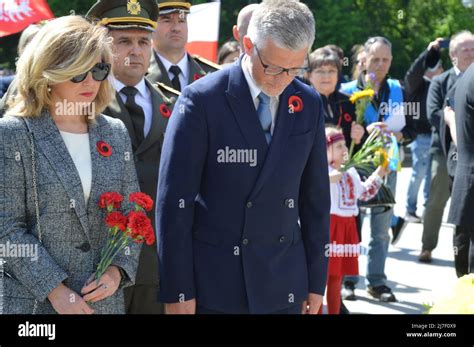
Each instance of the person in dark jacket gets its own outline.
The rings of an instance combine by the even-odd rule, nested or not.
[[[364,136],[366,132],[363,126],[356,123],[355,106],[349,101],[349,97],[336,89],[341,69],[341,65],[339,57],[333,51],[326,47],[315,50],[309,57],[309,70],[306,77],[314,88],[318,91],[323,101],[324,109],[325,123],[334,125],[338,128],[342,129],[346,142],[347,147],[349,148],[353,139],[356,146],[356,150],[360,147]]]
[[[461,251],[464,255],[464,270],[470,273],[474,272],[474,217],[472,213],[474,206],[474,178],[474,153],[473,149],[474,137],[473,129],[474,115],[474,102],[472,97],[474,94],[474,67],[472,64],[459,81],[455,93],[456,116],[455,123],[456,130],[454,134],[454,141],[456,142],[458,154],[457,159],[457,165],[454,180],[450,210],[448,222],[456,225],[456,234],[459,240],[459,235],[465,240],[464,247]]]
[[[446,138],[445,111],[447,104],[447,97],[452,96],[457,81],[462,74],[474,61],[474,35],[466,30],[453,36],[450,43],[449,51],[451,59],[453,63],[453,67],[442,74],[434,78],[429,89],[427,101],[427,112],[428,118],[433,127],[431,151],[432,159],[430,194],[426,209],[423,225],[422,248],[419,260],[423,262],[431,262],[431,252],[437,246],[439,232],[442,220],[443,212],[450,195],[449,186],[450,185],[449,178],[446,153],[448,138]],[[465,272],[466,266],[458,265],[457,259],[464,259],[464,257],[459,257],[459,252],[455,252],[455,264],[459,274]]]
[[[429,151],[431,144],[431,125],[428,120],[426,109],[426,102],[431,79],[443,72],[440,56],[440,43],[443,39],[439,38],[429,44],[428,48],[423,52],[419,56],[410,67],[405,76],[404,84],[407,101],[412,104],[419,105],[418,114],[411,115],[413,119],[413,123],[416,130],[417,137],[409,146],[411,150],[413,163],[412,168],[412,174],[407,193],[406,218],[408,222],[412,222],[419,223],[422,219],[416,215],[418,191],[424,179],[424,191],[425,203],[427,202],[429,193],[429,187],[431,179],[430,170],[431,157]]]

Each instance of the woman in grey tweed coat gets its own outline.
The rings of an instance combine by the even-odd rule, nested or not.
[[[110,44],[103,28],[93,26],[80,17],[70,16],[53,20],[40,30],[21,57],[17,65],[18,95],[10,105],[5,118],[0,120],[0,262],[0,314],[49,314],[58,313],[91,314],[124,313],[123,287],[133,284],[137,268],[140,245],[134,243],[117,256],[98,283],[87,284],[100,259],[100,253],[105,244],[108,230],[104,222],[105,212],[97,206],[101,193],[112,191],[120,193],[126,198],[131,193],[139,190],[128,132],[121,121],[100,115],[113,96],[113,90],[106,79],[112,59]],[[132,206],[125,200],[121,211],[128,212]],[[36,216],[36,201],[39,205],[39,222]],[[36,176],[36,185],[33,184],[33,171]],[[36,200],[34,186],[37,187],[38,196]],[[106,142],[105,148],[97,145]],[[63,104],[73,106],[64,109]]]

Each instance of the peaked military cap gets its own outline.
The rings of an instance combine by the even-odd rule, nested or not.
[[[98,0],[90,9],[86,15],[89,19],[98,20],[98,23],[111,29],[142,29],[150,31],[154,31],[156,28],[156,22],[158,18],[159,10],[155,0]]]
[[[159,11],[161,16],[162,15],[167,14],[175,12],[182,11],[185,13],[190,13],[191,3],[187,1],[180,1],[158,0]]]

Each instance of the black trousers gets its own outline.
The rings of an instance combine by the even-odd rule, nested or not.
[[[302,303],[300,303],[291,306],[285,309],[269,313],[269,314],[276,315],[294,315],[301,314],[302,307]],[[196,309],[196,314],[226,314],[228,313],[211,310],[198,305]]]
[[[454,257],[455,266],[457,277],[461,277],[469,273],[474,273],[474,227],[460,226],[456,226],[453,237]]]
[[[141,285],[136,285],[124,288],[125,306],[126,314],[164,314],[164,305],[158,301],[158,293],[159,287],[156,285]]]

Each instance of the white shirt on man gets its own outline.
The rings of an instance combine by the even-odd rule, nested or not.
[[[151,94],[150,90],[146,87],[145,79],[142,79],[138,84],[134,86],[138,91],[137,95],[135,97],[135,101],[137,105],[141,106],[144,112],[145,117],[144,126],[144,136],[146,137],[150,130],[152,121],[153,110]],[[119,94],[124,104],[126,103],[127,96],[120,91],[127,86],[118,80],[119,79],[113,78],[113,84],[115,89]]]
[[[181,88],[181,92],[184,88],[184,87],[188,85],[189,75],[189,65],[188,54],[185,53],[182,59],[176,64],[174,64],[158,53],[156,53],[158,57],[159,57],[165,68],[168,73],[168,78],[169,76],[170,81],[174,78],[174,74],[170,71],[170,67],[174,65],[176,65],[180,68],[181,72],[179,75],[180,84]]]

